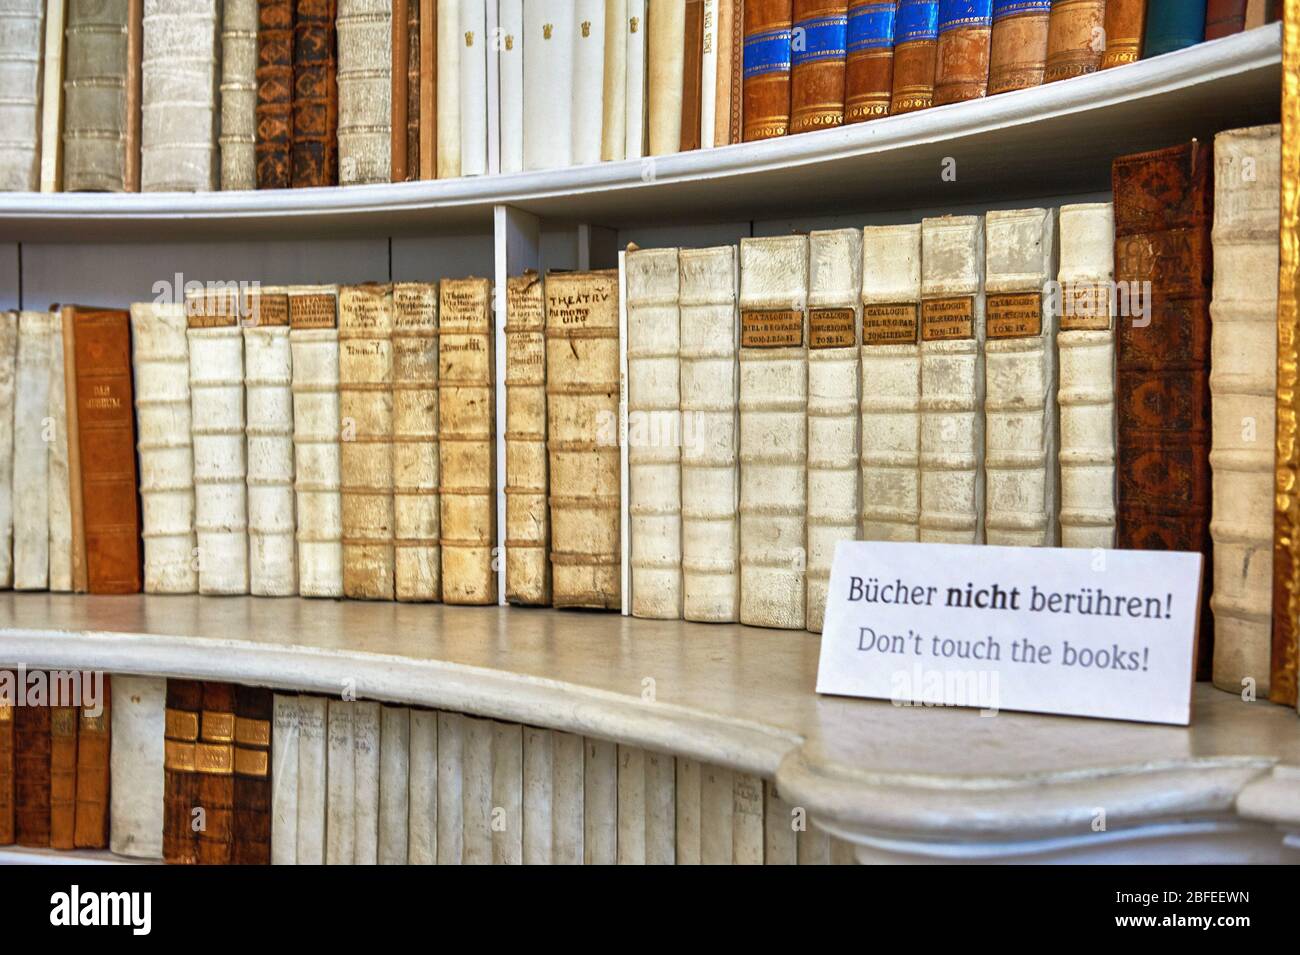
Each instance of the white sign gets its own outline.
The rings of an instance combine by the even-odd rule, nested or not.
[[[1203,556],[1197,553],[983,546],[878,542],[840,542],[835,553],[822,638],[817,688],[818,693],[888,699],[899,705],[970,706],[991,714],[1003,709],[1184,725],[1189,724]]]

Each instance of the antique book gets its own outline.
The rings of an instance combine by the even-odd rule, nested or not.
[[[849,124],[889,115],[893,76],[894,42],[897,5],[896,0],[881,2],[874,0],[850,0],[847,13],[844,123]]]
[[[992,95],[1040,85],[1043,81],[1047,60],[1052,0],[993,0],[988,93]]]
[[[436,178],[455,178],[461,174],[461,101],[459,60],[463,39],[459,26],[460,0],[437,0],[435,33],[436,54],[434,58],[436,97],[435,115],[436,129]]]
[[[437,712],[413,707],[410,711],[409,742],[408,837],[408,852],[406,862],[412,865],[431,865],[437,862],[438,723]]]
[[[293,435],[298,581],[298,591],[302,596],[343,597],[343,572],[340,479],[339,343],[337,316],[339,292],[337,286],[293,286],[288,289],[290,324],[289,340],[292,357]]]
[[[377,860],[379,864],[402,865],[407,864],[409,837],[408,823],[410,774],[410,708],[384,705],[381,712],[378,825],[378,841]]]
[[[1116,223],[1115,278],[1121,288],[1150,290],[1141,310],[1134,309],[1134,294],[1117,319],[1118,475],[1118,546],[1126,549],[1199,551],[1204,554],[1203,593],[1214,593],[1210,528],[1210,330],[1209,303],[1211,286],[1212,146],[1194,140],[1185,145],[1117,158],[1112,167]],[[1202,607],[1196,668],[1201,679],[1210,678],[1213,618],[1207,600]]]
[[[1060,426],[1060,545],[1067,547],[1110,548],[1115,547],[1116,502],[1115,477],[1116,444],[1115,403],[1115,331],[1110,292],[1114,275],[1114,208],[1110,202],[1061,206],[1060,215],[1060,267],[1061,311],[1058,337],[1060,380],[1058,395]]]
[[[338,117],[337,132],[339,181],[342,185],[390,182],[391,126],[391,0],[338,0],[336,24],[338,59],[337,67]]]
[[[236,685],[234,689],[234,714],[233,845],[231,863],[239,865],[269,865],[271,861],[272,821],[272,782],[271,777],[273,692],[269,689]]]
[[[225,865],[234,863],[235,839],[235,685],[226,683],[203,682],[198,741],[194,748],[194,773],[197,778],[194,810],[202,810],[201,825],[197,834],[198,865]]]
[[[717,73],[718,39],[717,34],[718,12],[718,0],[703,0],[701,24],[702,33],[701,46],[699,134],[700,145],[704,148],[712,147],[716,123],[717,93]]]
[[[487,112],[487,71],[486,0],[459,0],[460,6],[458,25],[463,41],[458,53],[460,109],[460,176],[482,175],[487,172],[488,151]]]
[[[240,304],[227,295],[187,300],[189,370],[199,594],[247,594],[249,585],[248,520],[246,478],[244,351],[239,319]]]
[[[844,122],[846,86],[847,0],[793,0],[792,15],[794,33],[802,42],[792,43],[790,85],[790,134],[838,126]]]
[[[14,514],[13,478],[15,447],[14,440],[16,369],[18,342],[18,312],[0,312],[0,589],[9,589],[13,584],[13,546]]]
[[[219,0],[144,0],[141,121],[141,191],[208,191],[220,188],[220,162],[217,139],[220,117],[218,110]]]
[[[743,122],[745,47],[745,20],[743,0],[735,0],[732,4],[731,30],[730,37],[731,46],[730,71],[730,114],[728,118],[727,143],[743,142]]]
[[[1259,696],[1267,695],[1270,675],[1273,557],[1273,444],[1277,374],[1277,271],[1275,257],[1279,247],[1280,127],[1274,125],[1222,132],[1215,137],[1215,189],[1212,239],[1214,264],[1210,374],[1212,438],[1212,512],[1210,529],[1214,544],[1214,591],[1209,601],[1215,617],[1214,684],[1224,690],[1241,694],[1245,680],[1253,680]]]
[[[617,861],[619,865],[670,865],[675,863],[675,795],[676,781],[674,757],[620,744],[617,750]]]
[[[183,304],[136,303],[130,306],[139,458],[145,593],[195,593],[199,585],[196,563],[195,494],[186,309]]]
[[[271,842],[270,865],[297,865],[300,736],[302,711],[299,695],[275,693],[273,697],[272,728],[271,742],[275,757],[271,764]]]
[[[935,71],[933,105],[942,105],[983,97],[987,91],[990,61],[991,0],[939,0],[938,35],[935,57]]]
[[[48,590],[50,533],[49,512],[49,450],[44,434],[50,407],[50,369],[52,349],[55,343],[53,314],[49,312],[23,311],[18,314],[18,337],[15,379],[13,485],[13,585],[16,590]]]
[[[419,45],[421,52],[419,67],[419,145],[420,179],[437,179],[438,154],[437,149],[438,130],[437,109],[438,5],[437,0],[417,0],[420,11],[420,40]],[[521,44],[521,38],[516,38],[516,45]]]
[[[465,716],[464,721],[463,772],[462,783],[462,813],[463,835],[461,863],[467,865],[483,865],[492,863],[492,817],[494,806],[492,789],[493,737],[492,721]]]
[[[524,0],[499,0],[498,16],[503,41],[497,51],[499,78],[500,172],[505,173],[521,172],[524,168],[524,101],[525,97],[524,74]]]
[[[159,677],[113,675],[109,764],[109,848],[117,855],[158,859],[163,857],[165,778],[164,766],[166,739],[166,712],[169,680]]]
[[[985,331],[984,267],[984,219],[979,216],[924,218],[922,226],[920,473],[921,503],[918,538],[923,542],[984,543],[984,416],[985,380],[983,354]]]
[[[339,289],[339,360],[340,468],[343,592],[346,597],[365,599],[394,599],[394,545],[392,439],[393,435],[392,362],[393,294],[391,285],[371,283]]]
[[[581,736],[544,729],[525,726],[523,732],[523,832],[522,861],[525,865],[551,864],[564,865],[582,864],[583,856],[584,778],[584,746]]]
[[[69,464],[69,444],[72,439],[67,410],[67,380],[61,310],[57,306],[51,309],[51,334],[49,376],[49,425],[52,430],[48,444],[49,454],[48,474],[49,478],[48,504],[49,538],[49,590],[57,592],[73,591],[72,525],[71,502],[72,485]]]
[[[624,261],[626,270],[628,435],[631,590],[632,616],[678,620],[682,615],[682,536],[680,338],[678,249],[628,250]]]
[[[125,157],[125,191],[138,192],[141,187],[142,94],[143,30],[143,0],[128,0],[126,23],[126,66],[124,87],[126,116],[124,141]]]
[[[1141,57],[1147,10],[1147,0],[1107,0],[1104,23],[1105,39],[1105,49],[1099,68],[1105,69],[1134,62]]]
[[[736,0],[713,0],[715,15],[713,35],[716,52],[714,60],[715,70],[712,80],[714,87],[714,124],[712,132],[705,128],[705,138],[715,146],[729,145],[731,141],[731,116],[734,98],[739,96],[740,90],[732,85],[733,59],[738,61],[743,51],[743,42],[738,46],[732,41],[741,17],[740,3]],[[706,75],[705,82],[711,82]]]
[[[379,702],[362,701],[353,704],[352,732],[354,779],[354,809],[353,864],[375,865],[378,861],[381,722]]]
[[[700,148],[702,121],[702,84],[704,37],[704,0],[686,0],[683,37],[682,84],[682,101],[679,150],[684,151]]]
[[[78,714],[74,827],[74,844],[76,848],[103,849],[108,847],[108,837],[110,777],[110,738],[112,679],[106,675],[103,679],[103,690],[97,706],[82,705]]]
[[[438,415],[438,288],[436,283],[396,283],[393,288],[392,378],[393,399],[394,581],[396,599],[404,601],[439,600],[441,595]]]
[[[793,0],[749,0],[742,6],[744,26],[742,132],[743,142],[787,135],[791,106],[790,77],[792,58],[791,38],[793,22]]]
[[[258,54],[255,75],[257,94],[255,111],[256,125],[256,184],[259,189],[286,188],[292,186],[292,159],[294,128],[294,99],[295,81],[293,70],[294,30],[294,0],[258,0]]]
[[[67,9],[67,0],[50,0],[43,4],[45,17],[39,73],[41,86],[38,136],[39,186],[40,192],[55,192],[60,190],[63,176],[63,140],[65,38]]]
[[[506,484],[505,587],[508,602],[529,605],[549,605],[551,600],[550,531],[548,496],[545,316],[545,300],[542,278],[534,271],[507,280],[506,361],[505,397],[506,403]]]
[[[740,620],[744,624],[802,630],[806,624],[806,553],[808,352],[807,347],[808,237],[801,235],[741,239],[739,297],[741,320],[739,360],[740,460]]]
[[[574,12],[573,67],[572,144],[572,163],[576,165],[600,162],[602,149],[605,29],[605,0],[575,0]]]
[[[327,781],[324,865],[350,865],[354,863],[357,819],[356,806],[356,780],[354,734],[354,717],[358,704],[354,701],[330,698],[328,702],[326,771]]]
[[[489,817],[489,827],[491,839],[491,862],[495,865],[522,865],[523,836],[523,725],[494,721],[491,725],[491,813]]]
[[[934,103],[938,32],[938,0],[899,0],[895,24],[892,91],[890,105],[890,114],[905,113],[931,107]]]
[[[295,537],[292,363],[288,293],[283,287],[265,287],[249,294],[250,321],[243,329],[246,425],[249,591],[253,596],[289,596],[298,593]]]
[[[297,838],[296,857],[299,864],[322,865],[325,861],[327,816],[328,701],[325,697],[304,695],[299,697],[298,757],[297,762]]]
[[[77,779],[77,733],[79,718],[79,708],[75,706],[54,705],[49,706],[50,733],[49,798],[50,802],[49,843],[52,848],[70,850],[75,848],[75,822]]]
[[[7,695],[0,695],[0,845],[12,845],[15,840],[15,738],[14,724],[15,700]],[[5,675],[12,679],[13,674],[11,670]]]
[[[408,141],[409,130],[407,125],[409,100],[408,75],[410,67],[410,13],[411,3],[407,0],[391,0],[392,9],[390,42],[392,59],[391,65],[390,118],[391,140],[390,155],[390,175],[393,182],[403,182],[413,177],[409,166]]]
[[[1247,0],[1207,0],[1206,19],[1204,37],[1206,41],[1241,32],[1245,26]]]
[[[838,541],[858,539],[859,522],[860,395],[859,352],[861,343],[863,235],[859,228],[810,232],[809,237],[807,411],[807,629],[821,633],[834,550]]]
[[[553,603],[556,607],[585,607],[615,610],[621,608],[620,455],[618,430],[620,381],[618,275],[614,270],[548,274],[545,281],[546,313],[547,434],[551,489],[551,551]]]
[[[68,476],[71,535],[72,590],[77,593],[89,592],[85,529],[85,514],[81,460],[79,419],[77,393],[77,355],[75,327],[76,310],[73,306],[59,309],[60,317],[64,368],[65,405],[68,434]]]
[[[296,0],[293,41],[293,134],[291,156],[292,187],[327,186],[339,183],[339,156],[337,135],[339,122],[338,69],[336,26],[337,0]]]
[[[1244,29],[1248,30],[1257,28],[1281,19],[1282,13],[1281,0],[1246,0],[1244,20]]]
[[[40,137],[41,85],[44,6],[39,0],[6,0],[0,8],[0,108],[0,191],[37,191],[39,187],[41,142]]]
[[[463,796],[466,717],[458,713],[440,711],[436,713],[437,727],[436,812],[436,865],[460,865],[463,859],[464,837],[464,805]]]
[[[1095,72],[1099,67],[1106,45],[1105,20],[1106,0],[1054,0],[1051,11],[1044,82],[1050,82]]]
[[[1142,47],[1142,58],[1148,58],[1198,44],[1204,39],[1206,16],[1206,4],[1196,0],[1148,0],[1144,39]]]
[[[764,783],[757,777],[716,766],[678,758],[676,770],[676,858],[678,864],[726,865],[739,864],[762,864],[764,860]]]
[[[46,847],[50,845],[51,829],[52,706],[14,705],[13,710],[15,812],[15,841],[19,846]]]
[[[626,52],[625,113],[624,121],[625,139],[623,158],[638,158],[646,154],[647,136],[647,48],[648,28],[646,18],[647,0],[627,0],[627,39]]]
[[[394,14],[395,33],[403,38],[406,46],[406,62],[404,71],[393,70],[398,77],[398,86],[404,90],[404,112],[393,120],[406,128],[405,152],[406,179],[418,179],[420,168],[420,136],[419,132],[421,75],[420,70],[421,49],[420,44],[421,25],[420,16],[420,0],[405,0],[405,16],[400,19]]]
[[[681,144],[682,112],[682,86],[684,74],[685,29],[686,3],[682,0],[645,0],[649,31],[645,56],[646,72],[647,155],[655,156],[679,151]]]
[[[130,0],[68,0],[65,65],[62,190],[67,191],[126,191],[128,187],[128,77],[130,60],[127,53]]]
[[[161,857],[169,864],[199,864],[197,824],[206,825],[206,806],[200,802],[198,763],[200,725],[203,709],[203,683],[191,680],[166,679],[163,757],[163,786],[161,840]],[[138,760],[131,761],[141,769],[153,770],[152,752],[141,745]],[[127,780],[117,770],[127,768],[128,762],[114,765],[113,777],[120,784],[113,787],[115,813],[118,805],[117,794]],[[140,719],[135,728],[142,732],[148,725],[156,729],[157,721],[143,711],[136,714]],[[142,830],[150,823],[144,804],[132,803]],[[205,766],[219,764],[219,752],[205,749]],[[118,844],[115,815],[114,848]],[[147,839],[152,833],[143,830],[142,835]]]
[[[257,116],[259,85],[257,77],[259,54],[259,24],[260,8],[257,0],[221,0],[221,25],[220,46],[221,68],[219,89],[220,105],[220,121],[218,142],[220,153],[220,187],[223,191],[253,189],[257,187]]]
[[[985,293],[986,299],[985,384],[985,539],[988,544],[1015,546],[1057,546],[1058,468],[1056,317],[1044,289],[1058,276],[1055,210],[1040,209],[992,210],[985,217],[986,239]]]
[[[453,604],[493,604],[497,602],[497,579],[493,553],[496,542],[494,352],[490,280],[483,279],[442,280],[439,305],[438,374],[442,589],[442,601]]]
[[[575,91],[574,74],[575,0],[529,0],[524,6],[524,37],[523,163],[526,170],[534,170],[566,167],[572,164],[572,113]]]
[[[617,861],[617,745],[612,742],[588,738],[584,740],[583,849],[583,862],[587,865],[614,865]]]
[[[689,427],[692,439],[681,444],[681,479],[683,618],[709,622],[736,622],[739,614],[739,523],[737,513],[739,489],[738,444],[737,301],[737,257],[734,245],[702,249],[683,249],[680,253],[680,380],[683,433]]]

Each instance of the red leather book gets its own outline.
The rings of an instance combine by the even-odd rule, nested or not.
[[[897,5],[896,0],[851,0],[848,10],[845,79],[845,123],[854,123],[889,115],[893,78],[894,42]]]
[[[203,707],[200,720],[200,736],[196,748],[197,798],[205,813],[205,824],[198,833],[198,857],[200,865],[228,865],[233,861],[234,830],[234,685],[206,681],[203,686]]]
[[[1208,0],[1206,13],[1205,40],[1211,40],[1243,31],[1245,27],[1247,0]]]
[[[742,118],[744,142],[787,135],[789,127],[791,102],[790,95],[791,41],[793,10],[793,0],[746,0],[744,7],[743,95]]]
[[[258,60],[255,74],[257,87],[255,139],[257,189],[288,188],[291,184],[291,157],[293,141],[293,98],[294,82],[292,64],[294,33],[293,0],[258,0]]]
[[[15,786],[15,840],[19,845],[31,847],[48,847],[50,843],[51,801],[51,707],[44,705],[15,705],[14,712]]]
[[[245,865],[269,865],[271,860],[271,783],[270,770],[273,694],[270,689],[238,686],[234,688],[235,723],[234,778],[233,863]]]
[[[847,0],[794,0],[791,87],[791,133],[800,133],[842,125],[844,121],[846,70]]]
[[[297,0],[293,23],[292,64],[293,86],[292,187],[330,186],[338,183],[337,154],[337,127],[338,115],[336,33],[335,26],[336,0]]]
[[[992,19],[991,0],[940,0],[934,100],[936,106],[984,97],[987,93],[990,62],[990,44]]]
[[[200,718],[203,702],[202,684],[197,681],[169,679],[167,683],[165,721],[163,858],[168,864],[198,864],[198,834],[195,826],[201,823],[194,813],[200,807],[196,766]]]
[[[81,708],[78,740],[75,829],[75,844],[77,848],[108,848],[108,817],[110,770],[111,683],[110,677],[104,676],[102,704],[98,713],[85,706]]]
[[[75,848],[75,824],[78,712],[77,706],[51,706],[50,763],[50,846],[55,849],[70,850]]]
[[[1211,335],[1209,311],[1212,275],[1210,231],[1213,211],[1212,146],[1194,140],[1186,145],[1118,158],[1112,169],[1116,227],[1115,276],[1120,295],[1117,318],[1118,476],[1118,547],[1127,549],[1199,551],[1205,555],[1197,670],[1199,679],[1209,679],[1212,654],[1212,616],[1209,609],[1213,567],[1210,531],[1210,409],[1209,368]],[[1133,307],[1135,296],[1146,301],[1147,309]]]
[[[15,841],[15,725],[13,700],[6,697],[0,699],[0,845],[9,845]],[[13,674],[0,671],[12,684]]]
[[[895,29],[895,45],[893,63],[893,84],[890,109],[891,115],[930,108],[934,103],[934,91],[938,29],[938,0],[899,0]]]

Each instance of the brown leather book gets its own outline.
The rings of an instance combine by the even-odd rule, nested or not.
[[[337,139],[338,109],[335,27],[336,0],[298,0],[293,25],[292,77],[293,81],[292,183],[294,188],[335,185],[338,181]]]
[[[1042,85],[1047,55],[1051,0],[994,0],[990,53],[989,95]]]
[[[294,81],[293,73],[294,13],[292,0],[258,0],[258,56],[256,72],[257,93],[256,112],[256,176],[258,189],[288,188],[292,185],[291,160],[293,145]]]
[[[848,9],[846,46],[844,123],[849,124],[889,115],[893,78],[894,43],[897,8],[897,0],[851,0]]]
[[[233,863],[244,865],[269,865],[271,861],[271,782],[270,769],[273,693],[270,689],[236,686],[234,690],[234,772]]]
[[[1146,0],[1108,0],[1104,23],[1106,46],[1099,69],[1105,69],[1134,62],[1141,58],[1143,36],[1145,31]]]
[[[1210,233],[1213,201],[1211,145],[1193,140],[1190,144],[1115,159],[1112,169],[1116,226],[1115,277],[1121,297],[1117,301],[1117,404],[1118,547],[1124,549],[1199,551],[1204,554],[1203,601],[1197,657],[1198,679],[1209,679],[1212,654],[1212,561],[1210,529],[1210,303],[1212,274]]]
[[[437,142],[436,95],[437,27],[436,0],[418,0],[420,9],[420,45],[419,82],[420,86],[419,107],[419,127],[420,179],[436,179],[436,146]]]
[[[104,676],[102,706],[98,714],[85,706],[81,708],[78,738],[75,827],[75,844],[77,848],[108,848],[108,815],[110,772],[111,677]]]
[[[69,851],[75,848],[75,825],[78,706],[50,706],[50,847]]]
[[[729,97],[730,101],[729,114],[728,144],[741,142],[743,134],[743,102],[744,38],[745,32],[744,5],[743,0],[734,0],[731,21],[730,67],[731,71]]]
[[[409,9],[412,4],[418,8],[418,0],[391,0],[391,57],[390,90],[390,125],[391,147],[390,170],[391,181],[400,183],[414,177],[408,170],[408,129],[407,122],[408,96],[407,75],[409,67],[409,38],[408,29]]]
[[[934,106],[985,97],[987,93],[990,60],[991,18],[991,0],[968,0],[968,2],[946,2],[940,4],[935,79]]]
[[[1247,0],[1245,9],[1244,24],[1244,30],[1253,29],[1281,19],[1281,6],[1282,0]]]
[[[790,117],[791,32],[792,28],[793,0],[746,0],[743,13],[744,22],[742,104],[743,140],[747,142],[787,135]]]
[[[125,179],[126,191],[139,193],[141,186],[141,158],[143,29],[143,14],[144,0],[128,0],[125,90],[126,113],[125,162]]]
[[[1208,0],[1206,14],[1205,39],[1210,40],[1241,32],[1245,28],[1247,0]]]
[[[895,31],[895,43],[893,69],[893,84],[890,109],[891,114],[899,114],[928,108],[934,105],[934,93],[938,31],[938,0],[899,0]]]
[[[202,707],[195,763],[197,779],[197,803],[204,811],[204,824],[197,833],[198,862],[202,865],[228,865],[233,861],[235,788],[234,783],[235,687],[231,684],[205,681],[202,685]]]
[[[844,122],[847,27],[847,0],[793,0],[794,39],[792,45],[791,90],[791,134],[841,126]]]
[[[0,698],[0,845],[11,845],[15,840],[15,708],[13,699],[6,695]],[[0,675],[12,686],[14,678],[12,671],[0,671]]]
[[[81,472],[82,504],[88,591],[94,594],[139,594],[142,584],[140,527],[133,405],[131,342],[128,311],[70,306],[73,311],[77,389],[78,444]]]
[[[1106,35],[1104,29],[1106,0],[1053,0],[1049,26],[1048,45],[1044,82],[1052,82],[1094,72],[1098,69],[1106,46]]]
[[[14,712],[15,788],[15,840],[19,845],[31,847],[48,847],[50,843],[51,803],[51,707],[44,705],[15,705]]]
[[[683,71],[680,151],[700,149],[702,133],[701,125],[704,6],[703,0],[686,0],[685,15]]]
[[[407,151],[406,166],[408,179],[420,179],[420,88],[421,80],[420,63],[422,52],[420,44],[421,22],[420,18],[421,8],[420,0],[408,0],[406,24],[407,48],[406,89],[406,113],[402,120],[407,126]]]
[[[203,684],[192,680],[167,679],[165,724],[163,840],[163,856],[166,863],[193,865],[199,862],[196,808],[200,808],[196,768],[200,718],[203,705]]]

